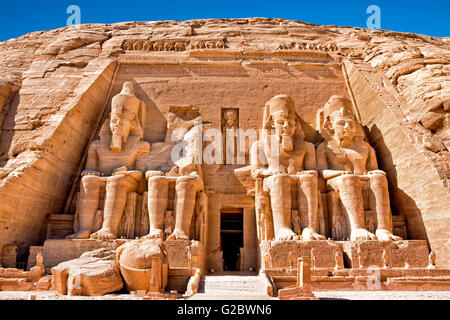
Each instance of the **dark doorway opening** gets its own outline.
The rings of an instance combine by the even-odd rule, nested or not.
[[[223,254],[223,267],[224,271],[240,271],[240,250],[243,246],[243,209],[221,210],[221,247]]]

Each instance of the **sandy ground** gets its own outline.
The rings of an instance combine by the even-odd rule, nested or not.
[[[315,295],[322,300],[329,300],[333,299],[346,300],[450,300],[450,291],[328,291],[326,292],[315,292]]]
[[[450,291],[386,291],[382,292],[378,291],[328,291],[326,292],[314,292],[316,296],[322,300],[450,300]],[[108,295],[100,297],[74,297],[64,296],[51,292],[14,292],[2,291],[0,294],[0,300],[84,300],[141,300],[142,298],[131,295]],[[197,294],[188,300],[233,300],[228,296]],[[273,298],[257,295],[259,296],[246,295],[248,296],[234,296],[233,298],[237,300],[272,300]]]

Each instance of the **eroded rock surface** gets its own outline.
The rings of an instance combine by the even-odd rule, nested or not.
[[[51,269],[55,283],[56,291],[61,294],[95,296],[99,296],[118,291],[123,288],[123,283],[116,260],[114,251],[103,249],[99,249],[82,254],[80,258],[64,262]]]

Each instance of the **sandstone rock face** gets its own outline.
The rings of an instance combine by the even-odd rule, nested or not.
[[[306,140],[316,145],[322,141],[315,123],[317,112],[332,95],[344,95],[351,99],[357,109],[357,118],[363,124],[370,143],[377,152],[380,169],[387,173],[392,211],[405,216],[408,238],[426,240],[437,255],[436,266],[449,266],[450,256],[448,248],[449,231],[450,175],[449,161],[450,39],[403,33],[317,25],[279,19],[250,18],[246,19],[218,19],[185,21],[131,22],[108,25],[85,25],[29,34],[0,44],[0,204],[0,246],[23,242],[36,246],[45,239],[46,216],[56,213],[74,213],[79,175],[83,168],[89,143],[95,139],[112,97],[120,92],[124,81],[133,81],[137,95],[147,106],[146,131],[143,138],[152,144],[165,142],[168,120],[166,116],[173,106],[195,105],[205,122],[213,128],[222,129],[222,112],[231,108],[239,109],[240,129],[260,128],[264,103],[277,94],[289,94],[296,102],[296,112],[302,117]],[[219,256],[220,211],[223,207],[248,209],[251,199],[245,197],[245,187],[226,168],[204,167],[204,183],[210,194],[210,228],[206,236],[209,248],[208,256]],[[244,243],[252,243],[252,247],[243,247],[246,253],[257,248],[253,239],[245,239]],[[163,164],[154,162],[150,170],[160,170]],[[255,217],[245,210],[246,219],[253,222]]]
[[[76,295],[99,296],[117,291],[123,287],[123,283],[115,257],[115,252],[105,249],[99,249],[82,254],[78,259],[64,262],[53,268],[52,273],[55,283],[56,291],[61,294]]]

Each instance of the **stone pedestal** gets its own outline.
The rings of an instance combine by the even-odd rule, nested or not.
[[[331,241],[265,241],[260,243],[260,250],[261,268],[265,269],[288,268],[296,268],[296,262],[299,257],[310,257],[311,259],[311,268],[334,268],[336,263],[335,258],[336,252],[342,253],[342,247],[337,242]],[[311,251],[313,253],[313,257],[311,257]],[[293,263],[289,261],[293,259]]]
[[[311,291],[311,274],[310,265],[311,259],[307,257],[303,257],[298,259],[297,266],[297,282],[296,286],[291,287],[279,290],[278,294],[279,300],[319,300]]]
[[[33,267],[36,266],[36,255],[37,257],[38,253],[42,253],[43,247],[41,246],[30,246],[29,256],[28,259],[27,266],[27,270],[29,270]]]
[[[354,268],[384,267],[383,256],[383,252],[386,252],[387,267],[392,268],[403,268],[407,267],[414,268],[426,268],[428,264],[428,258],[429,254],[427,242],[423,240],[410,240],[406,241],[362,241],[354,242],[348,241],[339,243],[342,247],[345,258],[352,269]]]

